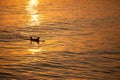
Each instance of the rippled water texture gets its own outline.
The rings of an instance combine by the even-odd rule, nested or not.
[[[120,80],[120,32],[120,7],[119,9],[120,1],[118,0],[0,0],[0,80]],[[40,37],[41,40],[45,40],[45,42],[41,41],[39,43],[30,41],[28,36],[32,36],[34,38]]]

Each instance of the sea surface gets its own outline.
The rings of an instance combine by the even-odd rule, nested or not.
[[[119,4],[120,6],[120,0],[0,0],[0,80],[120,80],[120,9]],[[35,39],[40,36],[40,42],[30,41],[30,35]]]

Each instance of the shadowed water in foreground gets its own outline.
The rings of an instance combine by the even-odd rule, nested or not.
[[[120,70],[120,41],[119,35],[120,29],[120,12],[119,8],[120,2],[119,0],[106,0],[102,1],[94,0],[93,1],[87,0],[57,0],[23,0],[19,1],[15,0],[4,0],[0,2],[0,46],[0,80],[58,80],[119,80]],[[40,43],[32,39],[37,39],[37,37],[40,37]],[[33,36],[31,41],[30,36]]]

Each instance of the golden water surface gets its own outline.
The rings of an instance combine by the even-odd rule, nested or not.
[[[0,80],[24,80],[22,79],[29,80],[33,79],[36,80],[120,80],[119,73],[120,65],[118,64],[120,61],[119,56],[120,50],[120,40],[119,36],[120,26],[120,8],[119,10],[120,0],[1,0],[0,3]],[[40,41],[39,43],[35,42],[31,42],[29,38],[31,36],[34,38],[40,37],[40,40],[44,40],[45,42]]]

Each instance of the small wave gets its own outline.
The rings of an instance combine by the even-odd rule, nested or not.
[[[27,37],[22,35],[18,33],[16,33],[9,31],[2,31],[0,35],[0,42],[11,42],[20,41],[26,39]]]

